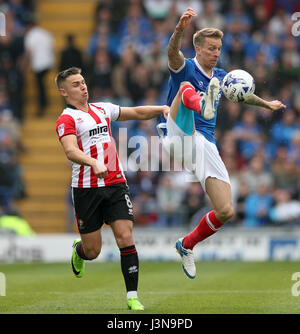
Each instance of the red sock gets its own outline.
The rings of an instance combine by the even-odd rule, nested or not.
[[[197,227],[190,233],[186,236],[184,238],[183,243],[183,247],[187,249],[193,249],[194,246],[199,242],[205,239],[213,234],[219,230],[219,228],[224,224],[218,220],[215,215],[215,211],[211,211],[203,217],[200,221]]]
[[[191,85],[186,85],[182,88],[181,97],[182,101],[184,105],[185,106],[189,109],[193,110],[201,114],[200,102],[201,98],[201,97],[195,90]]]

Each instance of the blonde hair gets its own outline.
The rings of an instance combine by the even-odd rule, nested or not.
[[[195,48],[196,44],[198,46],[203,46],[204,42],[206,37],[221,39],[223,38],[223,32],[220,30],[216,28],[205,28],[196,32],[193,36],[193,44]]]

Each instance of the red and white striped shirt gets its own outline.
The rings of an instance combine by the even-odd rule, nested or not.
[[[109,174],[103,179],[97,178],[91,167],[82,165],[72,162],[72,187],[87,188],[103,187],[109,185],[126,182],[126,179],[120,162],[117,153],[114,140],[111,134],[111,121],[117,120],[120,114],[120,107],[113,103],[90,103],[88,112],[81,110],[69,105],[63,111],[56,123],[56,130],[60,140],[65,135],[73,134],[76,135],[79,149],[89,156],[98,160],[106,166]]]

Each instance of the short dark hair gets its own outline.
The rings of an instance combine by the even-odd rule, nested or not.
[[[59,90],[61,87],[61,83],[65,81],[69,76],[77,74],[81,74],[82,70],[80,68],[76,67],[71,67],[58,73],[55,79],[55,82]]]

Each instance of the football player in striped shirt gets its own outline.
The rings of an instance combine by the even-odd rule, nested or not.
[[[117,245],[120,249],[121,267],[127,291],[127,308],[134,310],[143,310],[144,306],[140,302],[137,294],[139,265],[138,256],[132,234],[134,217],[133,208],[124,173],[118,157],[111,131],[111,121],[147,120],[162,114],[166,117],[169,111],[169,106],[153,106],[121,107],[108,102],[88,103],[89,93],[84,77],[81,74],[81,69],[73,67],[59,73],[56,78],[56,82],[59,92],[64,98],[67,105],[57,120],[56,129],[60,142],[68,159],[72,162],[72,193],[75,212],[78,228],[81,238],[74,241],[71,262],[72,269],[76,277],[82,277],[85,269],[85,260],[92,260],[98,257],[101,250],[102,241],[101,236],[101,228],[104,223],[109,224],[112,229]]]

